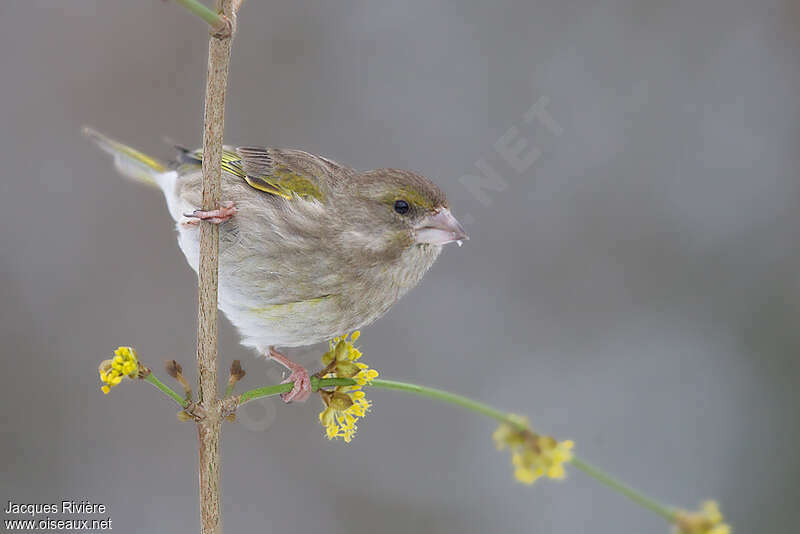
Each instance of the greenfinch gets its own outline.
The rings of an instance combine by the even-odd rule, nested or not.
[[[323,157],[296,150],[255,147],[223,148],[222,203],[218,210],[202,211],[202,151],[180,148],[176,161],[170,166],[86,127],[86,134],[114,158],[115,167],[124,175],[160,188],[177,229],[179,245],[191,267],[197,272],[199,260],[199,225],[205,222],[220,225],[219,307],[240,332],[242,344],[287,367],[295,387],[283,397],[285,401],[305,401],[311,393],[308,372],[273,348],[309,345],[354,331],[376,320],[418,282],[439,256],[444,244],[469,239],[451,212],[444,193],[427,178],[407,170],[385,169],[360,172]]]

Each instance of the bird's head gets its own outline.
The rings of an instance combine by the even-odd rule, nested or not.
[[[358,209],[356,217],[364,236],[374,245],[372,249],[406,249],[414,247],[439,248],[448,243],[468,240],[467,233],[450,211],[445,194],[432,182],[423,176],[410,171],[394,169],[379,169],[360,174],[350,183],[354,188],[350,194],[357,198]]]

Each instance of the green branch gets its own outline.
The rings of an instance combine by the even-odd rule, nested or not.
[[[463,396],[435,388],[397,381],[378,379],[374,379],[367,385],[371,387],[403,391],[449,403],[454,404],[502,422],[518,426],[518,422],[504,412],[495,409],[485,404]],[[240,398],[240,405],[260,398],[272,396],[291,391],[293,383],[286,383],[277,385],[258,388],[250,390],[242,394]],[[320,379],[312,376],[311,381],[312,391],[316,391],[322,387],[350,386],[356,384],[355,380],[346,378],[330,378]]]
[[[480,402],[461,395],[438,389],[420,385],[390,380],[375,379],[367,386],[376,388],[402,391],[430,398],[455,405],[491,418],[499,422],[509,424],[524,430],[517,419],[506,413]],[[570,463],[586,474],[645,508],[655,513],[671,523],[675,522],[675,512],[619,481],[598,468],[574,456]],[[247,391],[240,396],[240,405],[256,399],[276,395],[290,391],[293,383],[268,386]],[[319,379],[312,376],[312,390],[316,391],[321,387],[326,387],[354,385],[355,381],[351,379],[338,378],[330,379]]]
[[[374,379],[367,387],[402,391],[430,398],[458,406],[491,418],[499,422],[513,425],[521,430],[525,429],[515,417],[478,401],[447,391],[420,385],[390,380]],[[628,498],[637,504],[655,513],[671,523],[675,523],[676,517],[675,511],[646,496],[596,467],[574,456],[570,462],[573,466],[599,482]],[[266,386],[249,390],[237,397],[239,406],[260,398],[270,397],[291,391],[293,383],[289,383]],[[317,391],[321,388],[356,385],[355,380],[346,378],[323,378],[311,377],[312,390]],[[151,373],[146,379],[182,406],[186,408],[186,401],[170,388],[161,382]]]
[[[182,397],[168,386],[162,382],[151,372],[150,372],[145,379],[145,380],[153,385],[175,401],[179,405],[183,408],[186,408],[188,405],[188,401]]]
[[[175,0],[192,13],[198,16],[211,26],[213,28],[220,28],[224,23],[224,21],[220,15],[197,0]]]
[[[293,387],[293,381],[288,383],[262,387],[250,390],[242,394],[239,398],[239,406],[252,401],[261,398],[273,396],[289,392]],[[355,380],[344,378],[329,378],[321,379],[312,375],[311,380],[312,391],[317,392],[320,388],[329,387],[356,385]]]
[[[676,522],[676,511],[664,506],[634,489],[594,466],[576,457],[571,460],[572,465],[603,484],[633,501],[643,507],[655,513],[671,523]]]
[[[519,423],[506,413],[495,409],[485,404],[463,396],[442,390],[425,386],[396,381],[375,379],[369,385],[377,388],[397,390],[412,393],[456,405],[489,417],[501,422],[510,424],[517,427]]]

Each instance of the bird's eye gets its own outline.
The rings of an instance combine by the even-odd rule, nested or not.
[[[410,207],[407,201],[401,199],[394,202],[394,209],[397,213],[402,215],[408,213],[410,209]]]

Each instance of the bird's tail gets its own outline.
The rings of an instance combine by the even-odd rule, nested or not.
[[[169,181],[174,181],[173,176],[175,172],[159,161],[104,135],[89,127],[83,127],[83,133],[95,142],[102,149],[114,157],[114,164],[118,171],[125,176],[146,184],[164,189]]]

